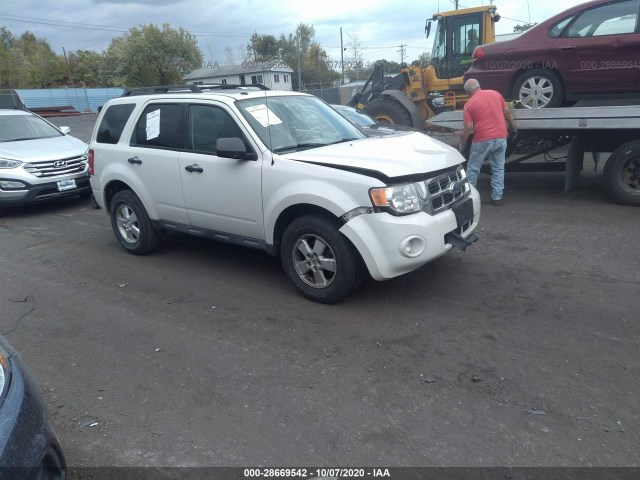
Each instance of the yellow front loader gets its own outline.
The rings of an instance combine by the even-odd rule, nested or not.
[[[367,113],[382,122],[406,125],[421,129],[425,128],[425,120],[443,111],[454,110],[462,106],[468,97],[463,90],[463,74],[469,68],[474,46],[495,42],[495,23],[500,19],[495,4],[443,12],[434,14],[425,24],[425,33],[428,39],[433,33],[433,46],[431,52],[431,59],[428,65],[404,67],[399,74],[391,78],[385,77],[381,61],[376,63],[372,74],[363,87],[353,98],[349,104]]]

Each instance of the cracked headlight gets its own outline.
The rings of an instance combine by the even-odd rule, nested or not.
[[[423,208],[423,202],[419,194],[416,184],[412,183],[382,188],[375,188],[370,190],[370,197],[374,206],[379,210],[386,211],[394,215],[405,215],[420,212]]]

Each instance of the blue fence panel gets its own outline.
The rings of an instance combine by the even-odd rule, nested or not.
[[[122,96],[124,89],[120,88],[94,88],[90,89],[82,88],[61,88],[59,89],[39,89],[17,90],[25,103],[27,108],[58,107],[70,105],[80,112],[95,113],[105,102],[111,98]]]

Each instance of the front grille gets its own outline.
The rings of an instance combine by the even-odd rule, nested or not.
[[[425,206],[424,210],[428,213],[433,214],[439,213],[451,207],[453,203],[462,198],[470,195],[470,187],[464,169],[460,166],[449,171],[423,182],[425,195],[424,201]]]
[[[71,174],[82,173],[87,170],[87,156],[85,155],[63,159],[27,163],[24,167],[25,170],[36,177],[41,178],[46,178],[62,176]]]

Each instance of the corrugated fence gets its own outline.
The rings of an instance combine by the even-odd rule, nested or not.
[[[124,89],[120,88],[60,88],[58,89],[31,89],[27,90],[23,89],[17,91],[22,98],[27,108],[33,108],[71,106],[79,112],[88,113],[96,113],[99,107],[103,105],[111,98],[122,96]]]

